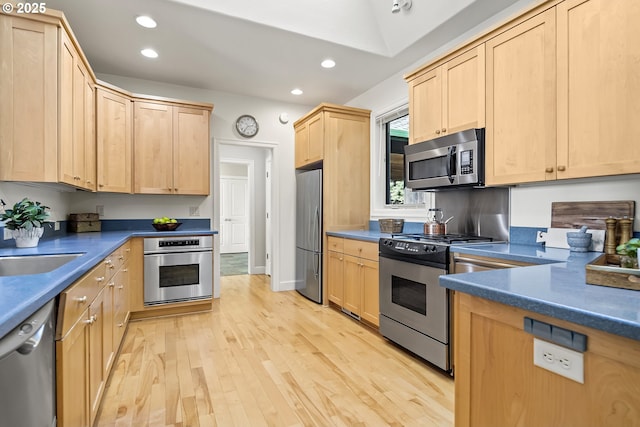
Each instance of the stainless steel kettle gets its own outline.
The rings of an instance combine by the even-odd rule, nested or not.
[[[444,220],[444,213],[441,208],[428,208],[427,220],[424,224],[424,233],[432,235],[440,235],[445,234],[445,230],[446,226]]]

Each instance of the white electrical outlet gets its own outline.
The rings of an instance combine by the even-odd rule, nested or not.
[[[189,209],[189,216],[200,216],[199,209],[199,207],[195,206],[190,206]]]
[[[534,354],[533,360],[535,365],[580,383],[584,384],[584,354],[540,339],[534,338]]]
[[[96,210],[95,212],[100,216],[98,217],[103,217],[104,215],[104,205],[96,205]]]
[[[60,229],[60,223],[59,221],[55,221],[54,226],[54,231],[59,231]]]

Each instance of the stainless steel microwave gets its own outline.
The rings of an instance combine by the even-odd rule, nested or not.
[[[405,146],[405,186],[414,190],[431,190],[465,186],[484,186],[484,166],[485,130],[483,128],[466,130],[427,141]]]

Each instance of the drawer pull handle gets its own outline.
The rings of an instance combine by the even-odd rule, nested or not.
[[[81,303],[85,303],[87,300],[87,296],[84,296],[80,297],[76,297],[75,300],[76,302]]]
[[[120,285],[119,287],[118,285],[118,289],[122,290],[123,288],[124,290],[124,285]]]
[[[97,278],[96,279],[97,282],[101,282],[105,280],[105,278],[106,277],[102,276]]]
[[[115,283],[113,282],[111,282],[107,285],[112,288],[115,286]]]
[[[92,315],[89,319],[84,321],[87,324],[91,325],[97,321],[97,317],[96,315]]]

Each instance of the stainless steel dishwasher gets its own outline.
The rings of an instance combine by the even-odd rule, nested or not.
[[[55,299],[50,301],[6,335],[0,339],[0,427],[51,427],[56,425],[55,384],[55,346],[54,337]]]

